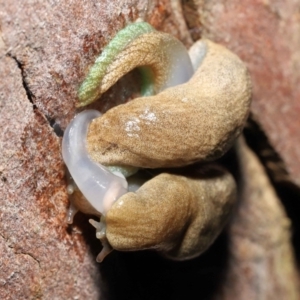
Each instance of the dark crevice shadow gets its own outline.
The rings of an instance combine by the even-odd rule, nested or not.
[[[26,78],[26,76],[23,63],[20,60],[19,61],[17,57],[12,55],[13,54],[8,53],[7,56],[11,58],[15,61],[17,65],[20,70],[22,79],[22,84],[25,91],[28,99],[33,106],[34,111],[36,109],[36,105],[35,105],[33,100],[34,96],[30,89],[29,88],[25,78]]]
[[[206,253],[196,258],[191,260],[180,262],[168,260],[153,251],[127,252],[114,252],[99,266],[102,275],[105,279],[107,285],[108,291],[106,300],[117,300],[121,299],[140,300],[169,300],[167,299],[178,300],[211,299],[218,287],[222,278],[223,273],[226,268],[227,246],[227,236],[224,231]]]
[[[300,212],[300,188],[293,184],[289,177],[284,165],[284,163],[280,156],[271,145],[267,137],[258,124],[252,119],[250,119],[244,131],[246,141],[249,146],[256,154],[265,168],[271,182],[278,196],[284,205],[286,212],[292,223],[292,243],[293,245],[298,267],[300,267],[300,220],[299,216]]]
[[[46,120],[47,119],[49,124],[53,129],[54,133],[59,137],[63,137],[64,132],[63,130],[58,123],[55,122],[57,121],[49,116],[46,116]]]
[[[17,65],[20,70],[21,74],[22,82],[23,87],[26,93],[27,98],[32,105],[34,111],[38,110],[38,109],[34,101],[35,97],[31,91],[26,81],[26,72],[24,66],[24,65],[17,57],[12,55],[13,54],[8,53],[7,56],[11,58],[15,61]],[[53,129],[54,133],[59,137],[62,137],[63,135],[63,131],[60,126],[58,125],[54,119],[46,115],[45,116],[45,117],[49,124]]]

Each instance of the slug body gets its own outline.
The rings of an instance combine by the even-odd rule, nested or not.
[[[94,211],[90,209],[90,213],[105,214],[116,199],[127,192],[127,183],[125,178],[120,174],[114,174],[105,167],[90,159],[86,147],[86,138],[89,124],[94,119],[101,115],[97,110],[86,110],[75,117],[68,126],[65,131],[62,144],[62,153],[64,161],[75,183]]]
[[[91,125],[88,134],[88,151],[92,158],[99,163],[117,165],[153,168],[172,167],[180,167],[197,162],[208,162],[219,158],[231,147],[243,128],[249,112],[251,91],[251,85],[246,67],[238,57],[223,47],[208,40],[203,40],[196,43],[190,50],[194,57],[193,61],[201,65],[195,67],[196,71],[188,82],[167,89],[153,96],[137,98],[127,103],[114,107],[101,117],[96,119]]]
[[[236,187],[233,177],[225,170],[217,166],[207,166],[200,170],[196,170],[188,176],[174,174],[162,173],[148,181],[135,192],[130,192],[122,196],[110,209],[106,217],[106,236],[111,246],[116,250],[127,251],[150,249],[155,249],[170,259],[179,260],[190,259],[204,252],[213,242],[226,224],[236,200]]]
[[[160,250],[165,256],[179,260],[191,258],[206,250],[222,229],[234,204],[236,196],[236,187],[233,178],[227,171],[212,167],[205,167],[199,174],[186,176],[165,173],[157,176],[143,184],[133,182],[134,189],[127,193],[127,183],[125,179],[112,173],[102,165],[113,166],[126,176],[131,174],[128,168],[145,168],[180,167],[199,162],[210,162],[220,157],[231,147],[243,128],[249,112],[251,91],[251,86],[247,69],[238,57],[223,47],[208,40],[199,41],[187,52],[183,45],[170,35],[155,31],[149,24],[143,22],[132,24],[121,30],[102,52],[79,89],[78,106],[84,106],[96,100],[124,75],[136,67],[142,74],[142,97],[113,108],[100,117],[93,111],[81,112],[71,123],[66,131],[63,142],[63,156],[71,175],[79,189],[75,194],[75,205],[78,209],[103,216],[100,222],[90,220],[105,247],[96,260],[101,261],[112,248],[126,251],[148,249]],[[89,204],[96,210],[91,212]],[[210,170],[214,170],[213,177]]]

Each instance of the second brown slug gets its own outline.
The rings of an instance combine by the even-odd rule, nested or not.
[[[155,249],[167,257],[176,260],[190,259],[204,252],[212,243],[223,228],[229,216],[236,199],[236,186],[233,177],[220,167],[208,166],[201,169],[201,171],[189,177],[167,173],[163,173],[148,181],[135,192],[130,192],[124,195],[111,207],[106,216],[106,237],[112,247],[117,250],[126,251],[149,249]]]

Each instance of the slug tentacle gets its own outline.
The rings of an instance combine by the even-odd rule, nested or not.
[[[117,33],[113,40],[107,45],[90,70],[88,75],[80,87],[78,95],[79,102],[77,106],[84,106],[96,100],[123,76],[135,68],[140,68],[142,76],[142,94],[145,96],[155,94],[164,89],[170,87],[180,84],[189,80],[193,73],[193,68],[188,54],[184,46],[181,42],[169,35],[158,32],[147,23],[143,22],[137,22],[129,25]]]
[[[103,247],[101,251],[97,256],[97,259],[96,257],[97,262],[102,262],[106,256],[112,252],[113,250],[106,237],[106,224],[104,219],[103,221],[103,217],[101,217],[100,222],[94,221],[96,220],[90,219],[89,221],[92,226],[96,228],[96,236],[101,242]]]
[[[198,161],[205,162],[211,161],[220,157],[232,146],[234,141],[241,132],[248,116],[250,106],[251,88],[248,71],[242,61],[234,54],[225,48],[208,40],[203,40],[196,43],[191,50],[191,54],[201,54],[191,61],[201,64],[188,82],[165,90],[154,96],[137,98],[125,104],[112,108],[101,117],[94,120],[89,129],[88,136],[88,152],[94,160],[105,165],[127,165],[146,168],[179,167],[191,164]],[[172,53],[172,47],[168,50]]]
[[[74,191],[78,188],[84,197],[80,196],[82,201],[85,197],[88,201],[88,203],[80,204],[84,206],[90,206],[95,210],[89,209],[91,208],[83,209],[99,214],[105,214],[116,199],[127,192],[127,183],[125,178],[120,175],[119,176],[112,173],[105,167],[93,161],[89,156],[86,147],[86,136],[90,122],[101,115],[97,110],[86,110],[77,115],[71,122],[66,129],[63,137],[62,148],[62,153],[64,161],[76,185]],[[74,206],[80,209],[78,206],[80,194],[76,193],[74,197],[75,201]]]

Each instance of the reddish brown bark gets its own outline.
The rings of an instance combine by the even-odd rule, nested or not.
[[[239,209],[230,228],[230,253],[226,255],[222,237],[203,257],[181,264],[170,262],[148,253],[135,253],[131,254],[113,253],[100,268],[94,258],[100,244],[90,237],[95,233],[87,224],[87,219],[81,224],[68,228],[64,220],[68,203],[60,145],[60,138],[54,132],[50,125],[54,126],[59,133],[59,126],[64,129],[74,115],[77,89],[95,58],[118,30],[139,17],[149,22],[157,29],[171,33],[179,38],[188,46],[202,34],[227,46],[245,60],[251,72],[254,87],[252,113],[262,127],[270,141],[283,160],[293,182],[300,185],[299,115],[300,41],[299,1],[260,1],[256,0],[238,1],[183,1],[184,18],[180,11],[180,1],[157,0],[91,1],[10,1],[0,0],[0,154],[0,299],[111,299],[115,296],[119,299],[168,299],[196,299],[216,294],[233,299],[241,299],[240,294],[256,297],[264,295],[268,299],[282,299],[287,295],[295,296],[298,290],[294,281],[296,274],[285,213],[263,174],[264,184],[249,180],[243,198],[247,200]],[[122,80],[103,96],[101,103],[93,105],[104,110],[118,103],[127,101],[140,91],[134,72]],[[249,202],[253,195],[269,193],[273,204]],[[243,163],[245,181],[256,177],[258,171],[247,171],[248,165]],[[261,295],[254,287],[257,279],[269,284]],[[221,291],[216,288],[218,276],[225,271],[225,280],[220,282]],[[262,224],[259,231],[254,230],[259,220]],[[267,264],[263,265],[255,262],[257,257]],[[278,266],[285,268],[281,274],[278,270]],[[272,243],[266,247],[269,237]],[[260,271],[266,275],[262,280]],[[227,262],[229,269],[224,268]]]

